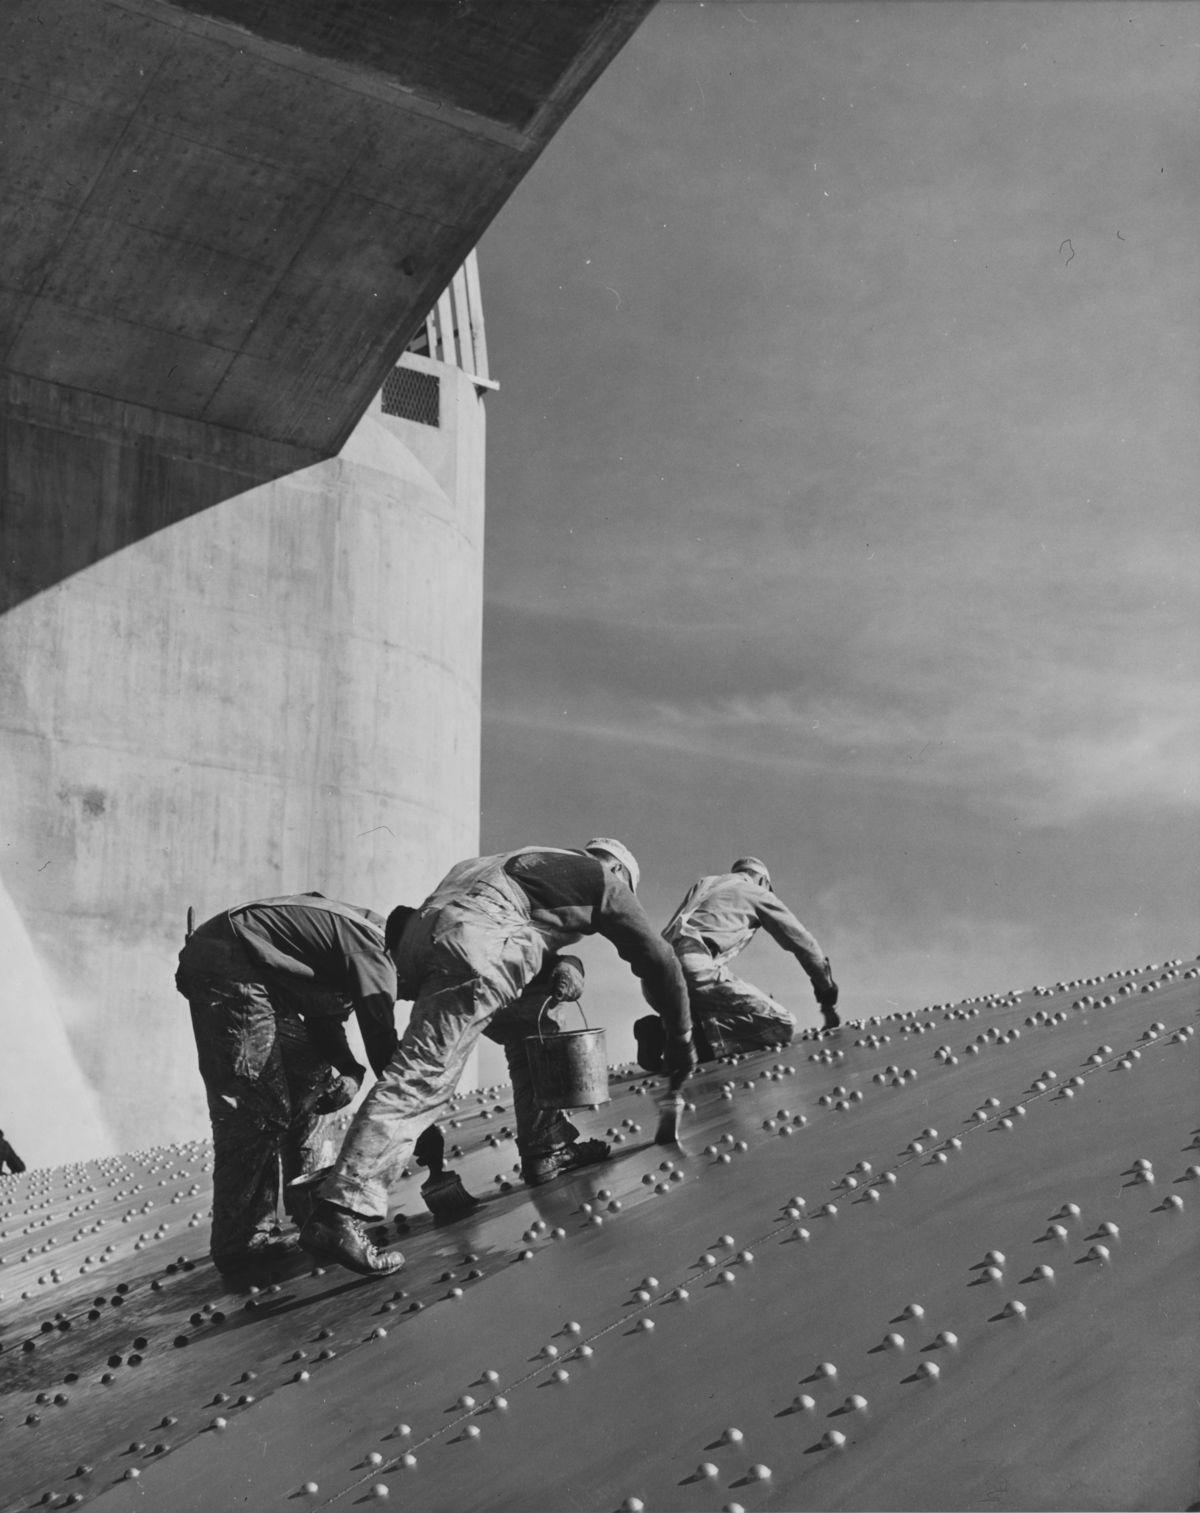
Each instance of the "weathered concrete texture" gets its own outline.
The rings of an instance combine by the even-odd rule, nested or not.
[[[467,1188],[490,1199],[463,1220],[435,1226],[419,1199],[419,1173],[398,1185],[392,1243],[408,1257],[403,1271],[381,1282],[295,1259],[253,1293],[230,1294],[205,1260],[210,1162],[202,1142],[0,1182],[0,1281],[11,1323],[0,1362],[0,1447],[13,1508],[103,1497],[106,1509],[353,1508],[382,1502],[441,1513],[853,1509],[1157,1509],[1196,1506],[1198,1466],[1200,1130],[1196,1100],[1200,974],[1194,960],[904,1013],[706,1068],[689,1086],[680,1147],[653,1146],[654,1080],[615,1077],[611,1102],[577,1120],[615,1143],[612,1161],[532,1191],[514,1184],[510,1094],[495,1087],[461,1099],[445,1130]]]
[[[423,894],[446,866],[477,848],[485,412],[474,385],[454,368],[410,358],[442,379],[442,426],[434,428],[382,415],[377,402],[339,457],[239,491],[225,433],[190,427],[173,457],[145,447],[129,428],[77,437],[28,410],[10,425],[19,442],[8,451],[14,494],[56,504],[65,537],[121,517],[121,505],[171,523],[12,609],[0,622],[0,819],[2,879],[48,978],[85,1077],[99,1090],[118,1143],[131,1146],[206,1127],[185,1008],[171,981],[189,904],[200,918],[241,900],[311,887],[383,910]],[[91,1132],[41,1118],[43,1098],[56,1084],[56,1062],[37,1026],[54,1009],[0,992],[6,1052],[0,1078],[1,1122],[41,1160],[85,1149]]]
[[[0,132],[7,168],[0,210],[0,355],[12,373],[330,455],[338,451],[420,321],[555,130],[649,9],[653,0],[491,1],[484,5],[247,0],[184,5],[157,0],[12,0],[0,10]]]

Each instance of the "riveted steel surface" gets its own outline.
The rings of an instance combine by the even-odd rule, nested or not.
[[[229,1294],[206,1261],[207,1147],[192,1144],[0,1184],[4,1303],[0,1453],[10,1507],[104,1498],[106,1508],[350,1507],[390,1499],[427,1509],[1184,1508],[1197,1499],[1200,1278],[1195,1263],[1200,1157],[1196,968],[1173,964],[895,1017],[709,1068],[690,1085],[680,1148],[653,1147],[653,1081],[616,1076],[611,1104],[580,1121],[617,1138],[612,1162],[535,1190],[512,1186],[511,1108],[495,1088],[463,1099],[446,1134],[467,1187],[492,1196],[469,1218],[439,1228],[419,1207],[418,1176],[400,1192],[406,1270],[381,1283],[295,1260],[257,1294]]]

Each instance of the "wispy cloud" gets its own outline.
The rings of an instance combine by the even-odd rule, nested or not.
[[[833,649],[800,669],[788,654],[756,651],[754,675],[741,676],[742,653],[716,637],[569,621],[560,617],[513,617],[504,620],[519,644],[531,636],[547,650],[541,667],[523,654],[518,675],[499,677],[487,704],[489,721],[680,753],[681,759],[712,758],[811,776],[823,772],[867,784],[939,789],[980,809],[1013,812],[1029,825],[1060,825],[1107,808],[1200,806],[1200,680],[1185,667],[1147,667],[1114,644],[1111,655],[1097,659],[1095,642],[1080,644],[1052,629],[1017,625],[958,639],[937,615],[932,645],[929,625],[911,627],[905,640],[888,643],[885,630],[860,640],[861,668]],[[1101,640],[1119,640],[1121,616],[1099,608],[1093,618]]]
[[[1182,105],[1196,25],[1188,8],[1155,8],[1134,28],[1103,7],[838,7],[760,6],[754,29],[712,7],[661,7],[589,100],[521,194],[535,227],[508,245],[489,322],[509,365],[492,407],[485,679],[485,811],[504,835],[576,825],[585,812],[644,836],[651,876],[671,879],[762,842],[796,893],[832,877],[878,890],[822,909],[812,922],[869,920],[852,949],[903,975],[931,949],[984,986],[1033,942],[1060,952],[1067,937],[1097,948],[1192,928],[1197,861],[1190,831],[1200,783],[1196,389],[1200,365],[1184,312],[1200,272]],[[623,292],[619,315],[602,289],[585,301],[559,272],[579,254]],[[706,110],[690,109],[703,76]]]

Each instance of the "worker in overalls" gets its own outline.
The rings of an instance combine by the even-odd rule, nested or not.
[[[682,1077],[695,1065],[686,990],[674,953],[654,931],[634,893],[640,875],[635,857],[618,841],[599,837],[579,851],[532,847],[465,861],[454,867],[416,913],[398,942],[396,959],[403,992],[415,998],[409,1024],[390,1061],[360,1107],[348,1131],[332,1175],[319,1187],[313,1214],[300,1233],[301,1244],[314,1255],[368,1275],[385,1275],[401,1267],[404,1257],[375,1248],[363,1226],[386,1217],[390,1188],[399,1181],[416,1137],[446,1109],[478,1037],[501,1011],[518,1001],[555,953],[586,935],[603,934],[629,964],[664,1025],[664,1064]],[[553,1156],[558,1170],[569,1170],[609,1154],[603,1142],[576,1143],[569,1138]]]
[[[314,1137],[322,1116],[347,1105],[359,1090],[365,1072],[346,1040],[345,1020],[355,1013],[369,1061],[377,1073],[388,1063],[395,1045],[396,966],[390,951],[413,910],[399,907],[386,921],[370,910],[308,893],[249,903],[218,914],[191,932],[180,954],[175,984],[188,1001],[212,1126],[214,1154],[211,1254],[216,1267],[231,1277],[287,1254],[275,1220],[282,1181],[285,1207],[294,1203],[286,1184],[318,1165]]]
[[[754,857],[742,857],[728,873],[703,877],[691,888],[662,933],[684,972],[700,1058],[785,1045],[791,1042],[797,1025],[794,1016],[766,992],[732,974],[729,966],[762,927],[797,960],[811,982],[826,1029],[841,1024],[836,1011],[838,992],[828,959],[815,938],[774,893],[766,864]],[[634,1025],[640,1063],[647,1071],[660,1069],[662,1026],[655,1016],[646,1016]]]

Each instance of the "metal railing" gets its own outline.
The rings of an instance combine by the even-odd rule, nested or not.
[[[486,337],[482,308],[476,253],[472,251],[427,316],[422,329],[409,345],[409,350],[459,368],[481,387],[494,389],[499,387],[489,376]]]

